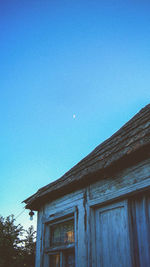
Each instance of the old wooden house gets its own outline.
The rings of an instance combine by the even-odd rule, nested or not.
[[[24,201],[27,209],[38,211],[37,239],[36,256],[36,267],[124,267],[146,267],[150,266],[150,163],[150,105],[147,105],[118,131],[107,140],[94,149],[91,153],[66,173],[59,179],[42,188],[36,193]]]

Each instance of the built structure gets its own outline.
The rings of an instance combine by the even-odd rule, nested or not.
[[[36,254],[36,267],[124,267],[146,267],[150,266],[150,163],[150,106],[149,104],[136,115],[118,131],[112,136],[93,150],[89,155],[82,160],[59,179],[38,190],[38,192],[25,200],[27,209],[38,211],[37,241]]]

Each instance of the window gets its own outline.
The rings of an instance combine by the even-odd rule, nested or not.
[[[75,240],[74,223],[74,219],[73,217],[69,217],[62,220],[51,222],[46,225],[46,238],[45,251],[48,257],[49,267],[75,267]]]
[[[66,222],[56,224],[51,226],[50,231],[50,246],[53,247],[61,246],[66,245],[73,244],[74,242],[74,221],[72,220],[68,220],[70,221],[64,221]]]

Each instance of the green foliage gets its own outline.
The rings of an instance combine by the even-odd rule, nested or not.
[[[1,215],[0,218],[0,267],[34,267],[35,263],[35,236],[36,232],[34,230],[33,226],[29,227],[29,229],[28,230],[24,230],[22,226],[19,224],[20,225],[15,225],[15,220],[14,215],[11,215],[5,218],[4,219]]]

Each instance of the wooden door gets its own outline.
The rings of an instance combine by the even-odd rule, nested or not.
[[[116,204],[107,206],[106,207],[97,209],[95,218],[96,220],[96,257],[97,267],[131,267],[131,263],[130,248],[129,239],[128,220],[128,216],[126,202],[121,202]]]

